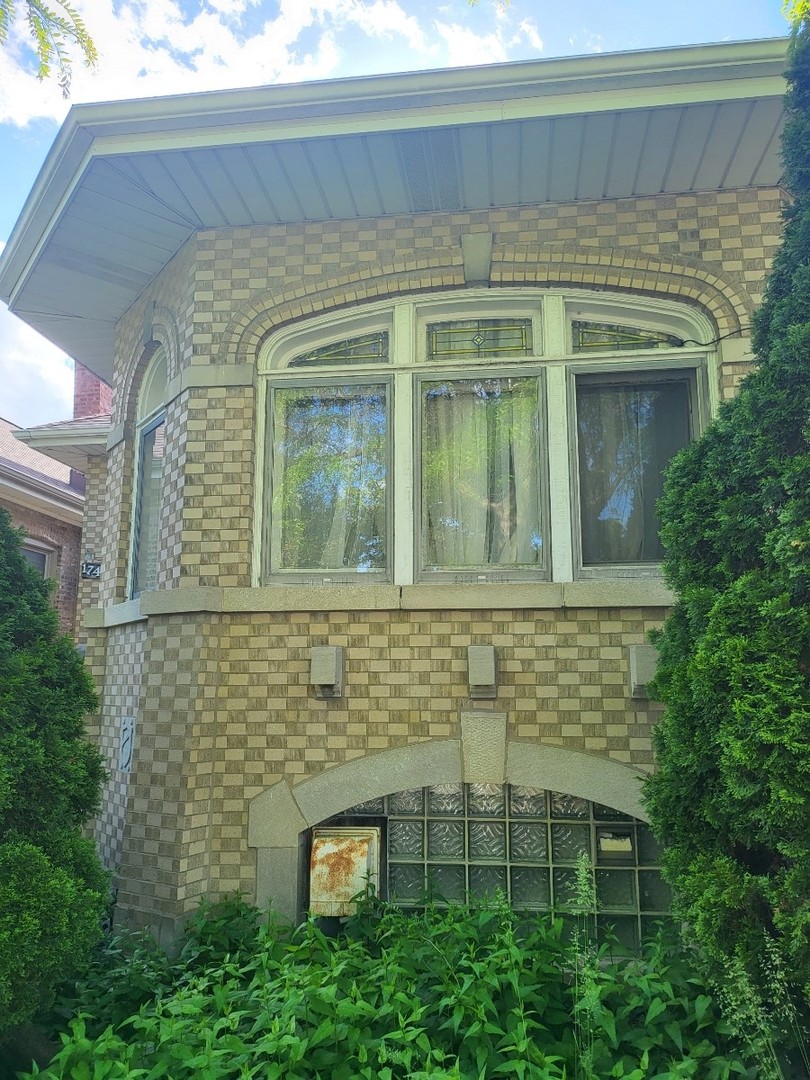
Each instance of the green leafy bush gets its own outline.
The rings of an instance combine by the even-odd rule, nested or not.
[[[577,952],[572,935],[561,918],[522,919],[502,903],[472,909],[433,907],[414,915],[377,903],[365,905],[339,938],[326,937],[312,921],[295,930],[256,922],[256,913],[240,902],[205,909],[191,924],[184,951],[197,959],[190,970],[183,961],[149,960],[150,979],[160,968],[161,977],[130,1016],[121,995],[108,996],[103,989],[124,984],[128,973],[143,970],[143,954],[114,945],[118,979],[105,967],[93,992],[86,982],[62,1049],[45,1071],[26,1074],[51,1078],[161,1078],[207,1080],[255,1077],[270,1080],[473,1080],[502,1076],[535,1080],[696,1077],[708,1080],[755,1077],[756,1067],[736,1050],[713,1000],[685,964],[678,943],[659,936],[634,958],[610,943],[595,948],[587,982],[576,977]],[[589,1035],[587,1056],[577,1038],[582,1010],[587,1012]],[[200,945],[215,939],[217,954],[202,964]]]
[[[107,882],[91,843],[81,835],[81,827],[96,808],[103,773],[99,753],[84,740],[84,715],[97,704],[92,685],[71,639],[59,633],[57,616],[49,601],[50,584],[39,578],[20,553],[21,536],[11,526],[9,514],[0,507],[0,1040],[32,1015],[100,937],[100,920],[107,902]]]
[[[664,846],[663,868],[674,889],[676,912],[686,920],[718,975],[737,965],[767,1002],[774,999],[768,955],[776,947],[796,1002],[810,1002],[810,168],[810,25],[805,21],[797,29],[789,56],[788,118],[783,143],[787,185],[795,200],[785,211],[784,243],[776,257],[754,328],[755,369],[703,436],[672,462],[660,506],[668,579],[679,600],[658,639],[660,665],[654,688],[667,707],[655,734],[657,772],[646,785],[645,796],[653,827]]]

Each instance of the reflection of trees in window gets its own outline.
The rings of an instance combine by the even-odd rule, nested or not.
[[[536,377],[433,381],[422,385],[422,557],[425,568],[542,566],[543,542],[541,515],[538,385]]]
[[[663,558],[655,506],[662,489],[662,473],[671,458],[689,440],[689,390],[687,381],[602,385],[582,379],[577,383],[577,414],[582,552],[584,564],[656,562]]]
[[[133,553],[133,596],[138,596],[141,592],[155,589],[157,584],[158,543],[163,480],[163,465],[165,454],[165,418],[161,418],[144,431],[141,437],[138,495],[136,505],[135,538]]]
[[[273,396],[273,524],[276,570],[329,570],[378,571],[386,568],[387,387],[347,385],[338,387],[278,388]]]

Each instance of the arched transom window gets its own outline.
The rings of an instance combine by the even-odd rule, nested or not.
[[[382,582],[552,580],[656,573],[662,554],[655,508],[667,463],[698,431],[708,412],[709,323],[690,308],[598,294],[531,291],[493,299],[491,292],[429,301],[404,300],[276,336],[262,355],[266,426],[262,563],[258,579],[328,583],[346,581]]]

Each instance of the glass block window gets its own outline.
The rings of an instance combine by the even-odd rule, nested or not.
[[[573,350],[578,352],[644,350],[680,347],[685,343],[680,338],[667,333],[625,325],[575,320],[572,324]]]
[[[371,333],[335,341],[297,355],[290,362],[289,367],[322,367],[332,365],[339,365],[388,362],[389,358],[389,331],[378,331]]]
[[[505,355],[530,355],[532,351],[532,328],[531,319],[492,318],[441,322],[429,324],[427,334],[427,355],[430,360],[447,360]]]
[[[514,908],[528,912],[565,911],[574,898],[575,866],[581,853],[588,855],[593,869],[598,906],[598,923],[611,928],[629,947],[635,947],[653,923],[667,916],[670,904],[669,890],[659,871],[659,850],[647,825],[612,808],[562,793],[511,785],[451,784],[403,791],[350,808],[336,819],[369,817],[386,818],[388,897],[400,906],[416,908],[428,901],[464,903],[502,892]]]

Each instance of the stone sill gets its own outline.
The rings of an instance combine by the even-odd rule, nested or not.
[[[541,610],[623,608],[664,608],[672,606],[675,597],[661,579],[622,579],[560,583],[510,584],[419,584],[406,586],[345,584],[324,586],[284,585],[256,588],[185,587],[144,593],[136,600],[86,611],[83,624],[88,628],[110,627],[140,621],[151,616],[191,613],[255,613],[262,612],[395,611]]]

